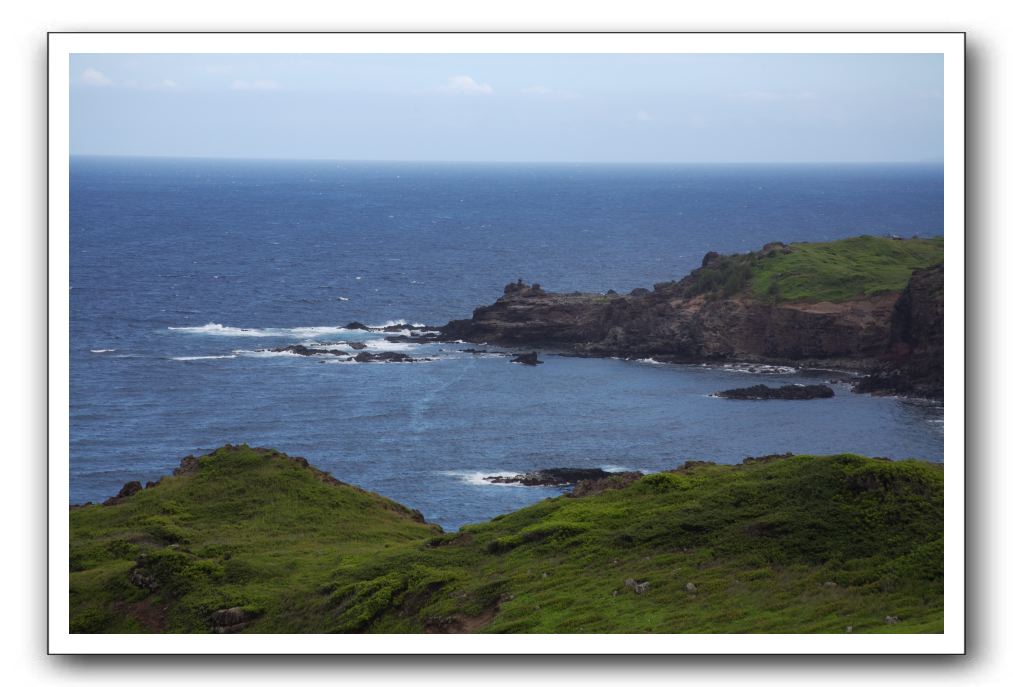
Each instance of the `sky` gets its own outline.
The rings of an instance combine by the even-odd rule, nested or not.
[[[935,54],[423,54],[74,54],[70,58],[71,154],[232,158],[542,162],[912,162],[943,160],[943,57]]]

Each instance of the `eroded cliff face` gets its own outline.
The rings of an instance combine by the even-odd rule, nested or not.
[[[586,355],[649,356],[672,362],[695,362],[715,360],[793,360],[851,362],[857,365],[882,354],[890,337],[890,317],[899,294],[888,294],[842,303],[765,303],[742,294],[726,297],[699,296],[684,297],[675,286],[660,285],[654,291],[638,290],[630,294],[555,294],[521,284],[511,284],[495,304],[475,309],[472,319],[452,321],[442,328],[445,337],[475,342],[555,348]]]
[[[943,264],[931,267],[917,270],[913,273],[908,285],[898,298],[891,316],[889,340],[879,368],[857,386],[857,390],[877,393],[897,393],[942,399],[944,362],[943,343],[944,328],[943,307],[943,287],[944,279]]]

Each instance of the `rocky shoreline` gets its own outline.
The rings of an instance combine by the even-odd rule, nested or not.
[[[591,357],[650,358],[659,362],[703,364],[723,362],[767,364],[850,370],[868,375],[856,383],[856,391],[901,394],[937,399],[942,397],[943,264],[914,270],[904,290],[879,293],[836,302],[788,301],[756,297],[744,288],[729,294],[704,289],[725,262],[715,253],[708,253],[701,267],[680,281],[656,284],[652,290],[639,288],[627,293],[554,293],[520,280],[507,285],[496,303],[476,308],[470,319],[454,320],[439,328],[439,340],[494,344],[527,349],[541,348],[566,355]],[[782,244],[769,244],[752,259],[761,260],[785,254],[791,248]],[[433,340],[431,335],[408,340]]]

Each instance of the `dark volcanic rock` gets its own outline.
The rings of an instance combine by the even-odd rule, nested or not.
[[[174,469],[172,474],[175,476],[183,476],[195,474],[199,469],[199,458],[189,455],[182,459],[179,467]]]
[[[347,345],[354,350],[363,350],[368,346],[364,343],[360,342],[346,342],[345,345]]]
[[[234,608],[223,609],[213,612],[210,619],[213,633],[234,633],[239,632],[245,628],[250,622],[256,618],[256,614],[250,612],[240,607],[232,607]]]
[[[891,315],[889,345],[878,369],[855,385],[855,391],[877,393],[900,393],[931,398],[942,398],[944,385],[943,336],[943,264],[916,270],[895,305]]]
[[[816,385],[789,385],[778,387],[770,387],[761,384],[745,388],[734,389],[718,392],[714,395],[719,397],[738,400],[805,400],[825,398],[830,398],[834,396],[834,392],[829,386],[820,384]]]
[[[748,289],[726,293],[698,288],[731,260],[727,257],[708,253],[702,266],[680,281],[655,284],[654,290],[636,289],[629,294],[551,293],[519,280],[506,286],[503,295],[493,304],[476,308],[469,319],[455,320],[439,327],[439,340],[478,342],[525,349],[548,348],[563,354],[591,357],[650,358],[669,363],[698,363],[735,362],[827,366],[864,372],[880,367],[857,390],[903,393],[933,397],[942,394],[942,266],[915,271],[904,293],[886,292],[842,302],[766,301],[754,298]],[[792,247],[775,241],[754,254],[757,259],[793,251]]]
[[[600,480],[608,477],[612,474],[597,468],[553,468],[513,476],[497,475],[482,478],[495,484],[520,484],[526,486],[564,486],[574,484],[583,480]]]
[[[549,347],[580,355],[640,358],[664,356],[670,362],[835,360],[869,360],[881,355],[889,338],[890,314],[899,294],[888,293],[846,303],[764,303],[742,293],[726,298],[684,295],[688,287],[665,283],[654,291],[638,290],[628,295],[558,294],[512,284],[495,304],[476,308],[470,320],[453,320],[440,328],[440,340],[481,342],[518,347]]]
[[[343,329],[354,330],[369,330],[370,328],[366,325],[360,322],[356,321],[352,321],[345,325]]]
[[[496,350],[482,350],[470,348],[458,349],[457,352],[464,353],[469,353],[475,356],[482,355],[503,357],[510,356],[514,356],[515,354],[506,351]],[[441,349],[442,351],[447,349]],[[543,361],[539,361],[540,364]]]
[[[354,358],[354,360],[361,363],[366,362],[415,362],[416,359],[403,353],[397,352],[387,352],[373,353],[364,351],[357,354]]]
[[[330,349],[310,348],[300,344],[296,344],[275,348],[270,350],[274,352],[290,352],[301,356],[324,355],[333,355],[346,356],[350,355],[347,351],[336,349]]]
[[[106,500],[103,505],[108,506],[115,505],[127,498],[142,490],[142,487],[139,481],[130,481],[125,484],[118,493],[117,495]]]
[[[518,354],[510,362],[534,366],[535,365],[543,364],[544,361],[538,360],[538,353],[534,351],[533,352]]]
[[[580,497],[600,493],[607,490],[622,489],[634,483],[643,477],[643,473],[636,471],[608,473],[606,477],[595,479],[585,479],[577,482],[569,495],[573,497]]]
[[[538,283],[530,285],[525,284],[522,279],[518,279],[517,282],[508,284],[504,288],[504,295],[528,298],[547,295]]]
[[[383,338],[387,341],[391,342],[424,343],[431,343],[439,339],[439,333],[434,331],[424,331],[416,334],[388,336]]]

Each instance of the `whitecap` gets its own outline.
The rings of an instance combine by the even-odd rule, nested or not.
[[[179,361],[195,361],[202,360],[225,359],[231,359],[237,357],[234,353],[230,355],[221,355],[199,356],[185,356],[173,357],[172,360]]]
[[[703,364],[699,367],[715,369],[719,369],[723,371],[746,374],[794,374],[798,372],[797,368],[789,366],[767,364],[755,363],[726,363],[720,366],[714,365]]]
[[[345,334],[351,331],[339,326],[318,326],[316,327],[297,327],[286,329],[264,330],[269,331],[281,332],[279,335],[292,336],[311,339],[319,335]]]
[[[418,347],[419,344],[407,342],[394,342],[383,339],[368,339],[363,341],[367,348],[366,350],[383,352],[394,351],[408,351]]]
[[[493,471],[489,472],[471,471],[440,471],[439,474],[455,478],[460,481],[473,486],[500,487],[517,487],[530,489],[535,487],[527,487],[519,483],[497,483],[484,479],[487,477],[513,477],[519,473],[512,471]]]
[[[610,464],[600,466],[603,471],[611,473],[629,472],[633,472],[638,471],[636,468]],[[641,472],[644,470],[638,470]]]
[[[114,349],[110,348],[111,349],[90,349],[91,354],[92,353],[98,354],[114,352],[118,349]]]
[[[340,326],[315,326],[284,328],[244,328],[227,326],[217,323],[210,323],[200,326],[168,327],[169,330],[192,334],[201,334],[217,336],[242,337],[287,337],[310,338],[324,334],[344,334],[350,331]]]
[[[290,351],[255,350],[248,350],[240,349],[233,352],[237,355],[244,357],[271,358],[269,357],[304,357]]]

